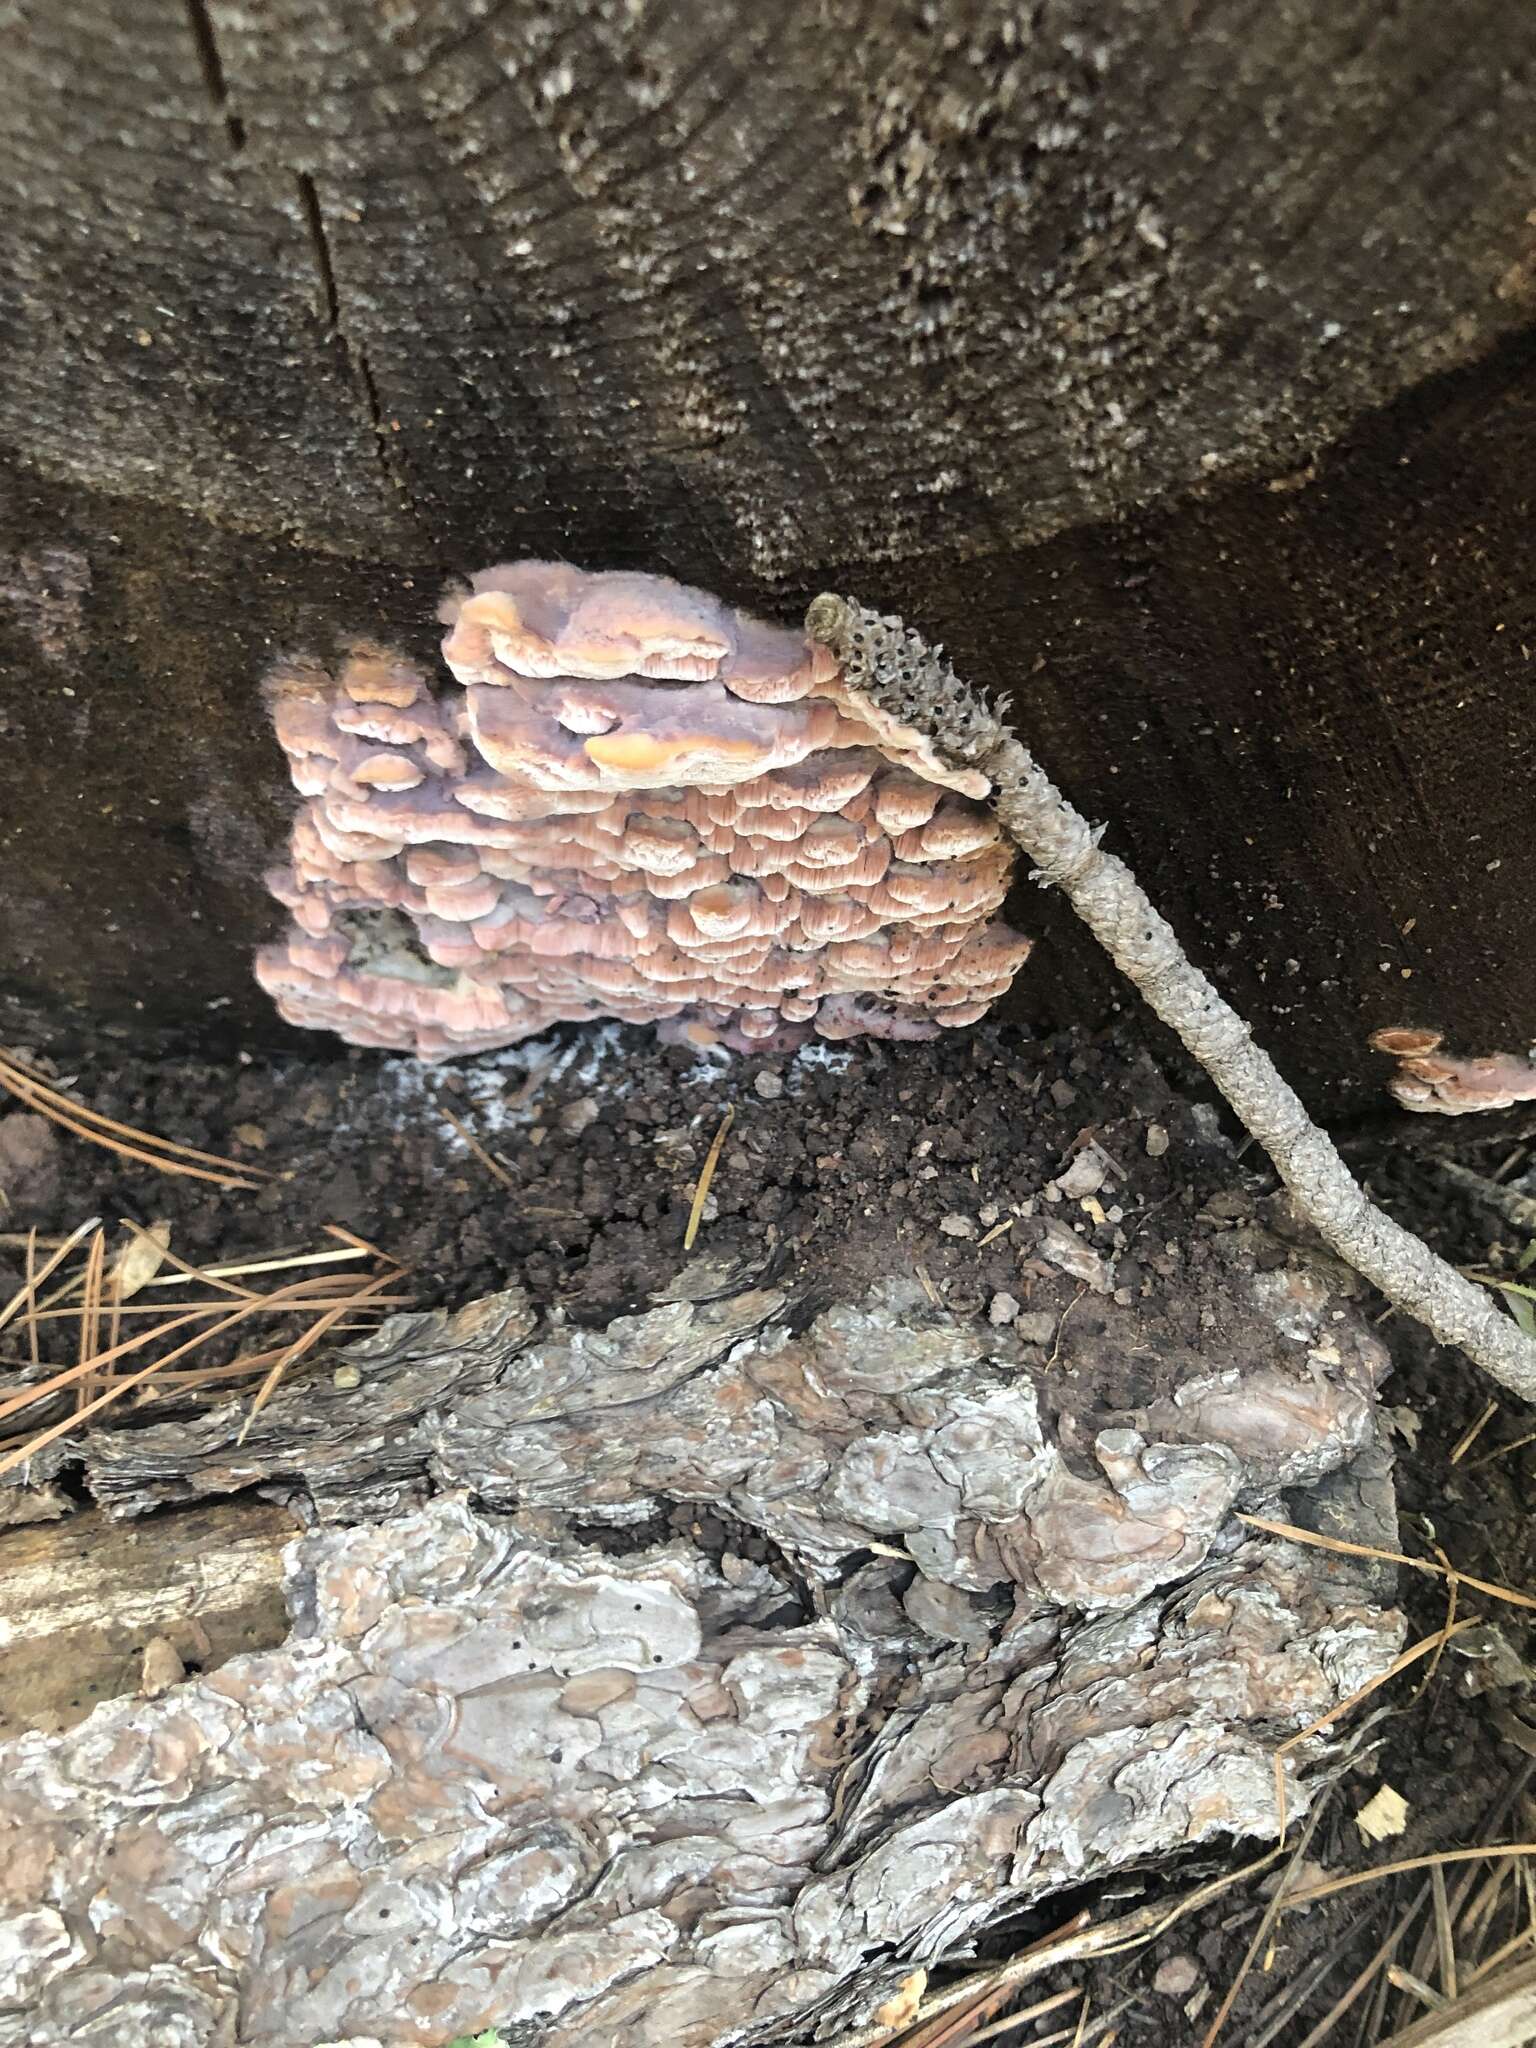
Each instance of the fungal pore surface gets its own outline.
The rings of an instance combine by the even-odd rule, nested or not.
[[[994,919],[1008,890],[1014,856],[985,805],[987,778],[943,764],[926,740],[849,685],[832,653],[665,578],[530,561],[487,571],[443,606],[448,682],[435,689],[413,663],[377,646],[356,645],[336,673],[309,659],[284,662],[268,682],[275,729],[304,802],[293,826],[288,864],[268,879],[293,918],[285,939],[259,953],[257,976],[288,1021],[434,1060],[506,1046],[561,1022],[616,1017],[698,1044],[787,1050],[813,1036],[914,1038],[975,1021],[1008,986],[1030,943]]]

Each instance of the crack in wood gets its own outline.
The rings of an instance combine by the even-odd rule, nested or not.
[[[186,0],[187,17],[205,84],[213,104],[223,118],[232,152],[237,154],[243,150],[246,139],[245,123],[232,109],[218,44],[207,0]]]
[[[339,338],[350,359],[351,349],[340,327],[338,289],[317,189],[312,176],[303,172],[295,172],[295,181],[301,210],[309,238],[320,288],[322,316],[329,330]]]
[[[365,345],[348,334],[341,321],[340,291],[315,178],[307,172],[296,171],[294,175],[301,214],[307,231],[319,286],[320,312],[330,336],[338,343],[348,368],[363,395],[381,469],[388,485],[399,496],[414,517],[421,518],[420,509],[392,452],[389,427]]]

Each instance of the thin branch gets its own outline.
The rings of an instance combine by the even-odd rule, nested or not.
[[[1061,888],[1076,912],[1162,1021],[1172,1028],[1273,1162],[1304,1216],[1337,1253],[1401,1309],[1419,1319],[1442,1342],[1459,1346],[1494,1379],[1526,1400],[1536,1401],[1536,1346],[1492,1300],[1376,1207],[1265,1052],[1254,1044],[1249,1027],[1187,956],[1124,862],[1100,848],[1099,835],[1056,789],[1023,746],[942,657],[896,619],[883,617],[829,593],[815,599],[806,617],[807,633],[840,661],[846,683],[926,738],[949,762],[980,770],[992,784],[991,804],[1001,825],[1035,864],[1035,880]]]
[[[1336,1554],[1371,1559],[1454,1581],[1495,1599],[1527,1609],[1536,1609],[1536,1597],[1462,1572],[1447,1564],[1367,1545],[1357,1544],[1268,1518],[1239,1513],[1235,1518],[1247,1526],[1301,1545],[1326,1550]]]

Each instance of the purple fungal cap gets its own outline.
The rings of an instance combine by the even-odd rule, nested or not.
[[[444,604],[446,681],[437,691],[408,659],[368,643],[354,648],[335,674],[309,658],[284,663],[267,684],[275,729],[302,797],[286,865],[268,883],[294,920],[286,937],[257,956],[257,975],[288,1021],[433,1060],[505,1046],[562,1022],[608,1018],[655,1025],[684,1042],[764,1049],[863,1035],[912,1039],[977,1020],[1010,983],[1030,944],[996,919],[1012,877],[1012,852],[985,806],[986,778],[939,761],[928,741],[850,687],[827,650],[662,577],[527,561],[486,571]]]

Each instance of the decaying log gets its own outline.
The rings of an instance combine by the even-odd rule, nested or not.
[[[157,1640],[167,1643],[183,1665],[214,1668],[238,1653],[279,1643],[287,1630],[282,1595],[281,1548],[294,1532],[291,1518],[276,1506],[244,1501],[113,1525],[97,1513],[6,1534],[0,1554],[0,1737],[30,1729],[54,1733],[84,1719],[100,1701],[139,1689],[146,1648]]]
[[[1369,1566],[1246,1532],[1233,1507],[1277,1508],[1367,1543],[1393,1540],[1392,1494],[1372,1396],[1386,1355],[1357,1312],[1309,1268],[1258,1272],[1231,1261],[1248,1340],[1199,1374],[1178,1369],[1127,1407],[1053,1390],[1048,1356],[1009,1329],[949,1314],[899,1278],[817,1311],[803,1287],[695,1264],[644,1314],[577,1331],[505,1293],[457,1314],[401,1315],[348,1353],[362,1381],[283,1390],[238,1443],[239,1411],[83,1436],[66,1448],[93,1491],[120,1514],[258,1485],[321,1520],[288,1554],[289,1639],[149,1699],[113,1702],[67,1735],[28,1735],[0,1751],[0,2045],[441,2042],[498,2023],[550,2048],[685,2048],[797,2040],[860,2022],[914,1963],[954,1954],[994,1918],[1063,1887],[1224,1834],[1274,1834],[1274,1748],[1388,1667],[1402,1637]],[[1130,1387],[1138,1314],[1106,1301],[1102,1384]],[[1291,1809],[1304,1808],[1326,1759],[1317,1739],[1286,1760]]]
[[[1389,1662],[1398,1633],[1348,1571],[1321,1571],[1295,1546],[1244,1539],[1167,1591],[1098,1619],[987,1608],[956,1594],[903,1605],[896,1559],[868,1561],[803,1619],[774,1571],[727,1552],[717,1566],[676,1540],[613,1558],[564,1531],[478,1512],[458,1495],[372,1528],[312,1533],[290,1552],[291,1641],[151,1701],[115,1703],[63,1738],[26,1737],[3,1752],[0,2043],[176,2048],[209,2042],[442,2041],[493,2024],[526,2023],[525,2039],[578,2048],[786,2041],[813,2025],[860,2018],[912,1960],[949,1953],[999,1913],[1064,1885],[1222,1833],[1273,1831],[1273,1731],[1304,1726]]]
[[[262,1409],[241,1443],[244,1410],[226,1405],[191,1418],[61,1440],[51,1455],[78,1460],[92,1494],[121,1513],[258,1486],[302,1499],[325,1519],[371,1518],[417,1503],[430,1486],[470,1487],[485,1501],[624,1524],[642,1520],[661,1504],[690,1501],[729,1512],[819,1570],[832,1570],[857,1549],[898,1537],[927,1579],[977,1592],[1011,1586],[1034,1600],[1093,1609],[1125,1604],[1197,1565],[1234,1505],[1321,1479],[1375,1440],[1373,1394],[1387,1355],[1352,1309],[1335,1324],[1328,1290],[1309,1273],[1248,1276],[1271,1321],[1272,1353],[1182,1379],[1176,1390],[1139,1406],[1043,1421],[1050,1381],[1014,1333],[931,1306],[916,1281],[889,1279],[864,1304],[830,1307],[796,1336],[793,1301],[783,1290],[748,1286],[707,1299],[676,1298],[597,1333],[537,1324],[520,1292],[492,1296],[455,1315],[399,1315],[346,1354],[363,1374],[357,1388],[311,1385]],[[1136,1311],[1109,1305],[1107,1352],[1135,1346]]]

